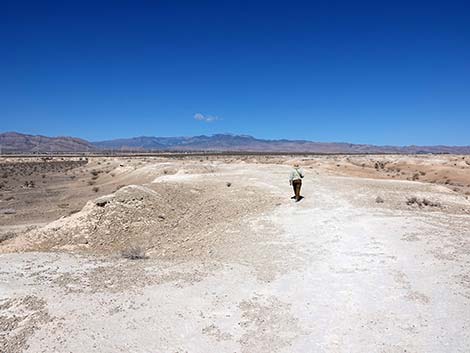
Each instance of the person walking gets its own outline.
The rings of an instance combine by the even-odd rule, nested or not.
[[[302,170],[297,162],[293,166],[293,170],[291,171],[289,179],[290,184],[291,186],[292,184],[295,195],[291,198],[293,199],[297,202],[301,200],[303,198],[300,194],[300,192],[302,184],[302,180],[304,177],[304,173],[303,168]]]

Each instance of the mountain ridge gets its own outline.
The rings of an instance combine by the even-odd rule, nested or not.
[[[305,140],[271,139],[259,139],[249,135],[223,134],[166,137],[148,136],[142,136],[91,142],[83,139],[68,136],[50,137],[39,135],[31,135],[14,132],[0,133],[0,146],[3,152],[15,152],[20,153],[33,152],[80,152],[117,150],[122,151],[183,151],[258,152],[295,152],[318,153],[397,153],[401,154],[412,153],[437,153],[470,154],[470,146],[448,146],[444,145],[426,146],[411,145],[407,146],[382,146],[367,144],[356,144],[345,142],[320,142]]]
[[[0,134],[0,148],[1,152],[46,152],[81,152],[92,151],[96,149],[94,145],[84,139],[68,136],[49,137],[41,135],[32,135],[15,132],[6,132]]]

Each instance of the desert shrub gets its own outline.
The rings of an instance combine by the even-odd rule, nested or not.
[[[89,182],[88,180],[88,185],[90,185],[90,186],[95,184],[95,181],[90,180]]]
[[[98,176],[99,175],[99,171],[93,170],[90,172],[93,176]]]
[[[226,185],[228,187],[229,187],[233,184],[231,182],[227,182]]]
[[[138,245],[133,245],[126,248],[121,251],[121,255],[122,257],[130,260],[134,260],[145,259],[147,258],[145,249],[142,246]]]
[[[92,191],[96,192],[95,193],[99,191],[99,187],[95,186],[92,188]]]
[[[23,187],[30,188],[34,188],[35,186],[35,185],[34,181],[25,181],[23,185],[25,186]]]
[[[384,200],[379,196],[377,196],[375,200],[376,203],[384,203]]]
[[[417,197],[413,196],[413,197],[408,198],[406,202],[407,205],[412,205],[417,204],[415,205],[421,206],[421,202],[420,201]]]
[[[420,207],[426,206],[433,207],[441,207],[441,205],[439,202],[435,202],[427,199],[426,198],[420,199],[414,196],[407,199],[406,204],[411,206],[412,205],[416,205]]]
[[[424,206],[435,207],[439,207],[442,205],[438,202],[435,202],[427,199],[425,198],[422,199],[422,203]]]
[[[383,169],[384,169],[386,164],[385,162],[377,161],[376,163],[375,161],[374,167],[376,170]]]

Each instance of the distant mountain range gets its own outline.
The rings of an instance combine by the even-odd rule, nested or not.
[[[219,151],[254,152],[299,152],[322,153],[433,153],[470,154],[470,146],[379,146],[364,144],[358,144],[327,142],[315,142],[303,140],[270,140],[258,139],[247,135],[217,134],[209,136],[204,135],[188,137],[140,137],[94,142],[72,137],[51,137],[27,135],[14,132],[0,133],[0,147],[3,153],[9,153],[18,152],[22,153],[31,152],[79,152],[113,150],[122,151]]]
[[[0,150],[2,153],[17,152],[77,152],[91,151],[97,148],[89,142],[82,139],[71,137],[49,137],[37,135],[30,135],[13,132],[8,132],[0,134]]]

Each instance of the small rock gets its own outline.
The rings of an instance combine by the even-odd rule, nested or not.
[[[3,214],[16,214],[16,210],[11,208],[7,208],[9,209],[4,209],[0,210],[0,213]]]

